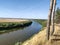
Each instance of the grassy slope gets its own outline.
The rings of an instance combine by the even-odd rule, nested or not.
[[[21,44],[24,45],[44,45],[46,42],[46,27],[45,29],[37,34],[36,34],[28,40]]]
[[[23,43],[22,43],[22,45],[55,45],[56,44],[56,45],[60,45],[60,42],[58,41],[57,42],[53,41],[52,43],[51,40],[52,38],[55,38],[52,36],[51,36],[49,41],[47,40],[47,37],[46,37],[46,30],[48,29],[45,27],[43,31],[40,32],[38,34],[36,34],[28,40]],[[60,30],[60,27],[59,26],[57,26],[57,24],[55,24],[55,31],[54,34],[57,34],[58,35],[60,34],[60,31],[59,30]],[[52,28],[51,28],[51,31],[52,31]],[[59,25],[59,24],[58,24]]]
[[[55,37],[53,36],[54,34],[60,35],[60,24],[55,24],[55,31],[54,31],[54,34],[52,36],[50,36],[50,40],[47,40],[47,37],[46,37],[46,30],[48,29],[46,27],[42,31],[37,34],[36,34],[28,40],[23,43],[22,43],[22,45],[60,45],[60,42],[59,41],[53,41],[53,42],[51,42],[51,39],[53,39]],[[52,31],[52,26],[51,26],[51,31]],[[59,36],[58,38],[60,38]],[[56,38],[56,37],[55,38]]]
[[[60,24],[55,24],[55,28],[54,32],[52,36],[49,37],[51,38],[47,41],[45,45],[60,45]],[[52,39],[57,39],[55,40]],[[51,29],[52,29],[52,28],[51,27]],[[54,36],[55,35],[57,36]]]
[[[46,27],[47,20],[45,19],[35,19],[33,20],[41,24],[43,26],[41,27]]]

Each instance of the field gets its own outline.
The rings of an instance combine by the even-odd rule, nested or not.
[[[0,22],[24,22],[29,20],[20,19],[14,18],[16,19],[12,18],[0,18]]]

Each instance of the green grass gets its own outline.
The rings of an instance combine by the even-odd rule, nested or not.
[[[0,22],[0,34],[12,31],[19,29],[23,29],[23,28],[28,26],[31,25],[32,21],[28,21],[24,22]]]
[[[42,25],[42,27],[46,27],[47,23],[47,20],[45,19],[34,19],[34,21],[35,21]]]

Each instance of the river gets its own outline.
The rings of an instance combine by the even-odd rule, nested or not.
[[[35,22],[34,21],[31,25],[25,28],[14,31],[8,33],[0,34],[0,45],[14,45],[15,43],[20,41],[21,42],[27,39],[32,36],[32,35],[37,33],[38,32],[39,32],[42,27],[39,23]]]

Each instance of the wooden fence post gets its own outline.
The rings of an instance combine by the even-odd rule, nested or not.
[[[51,19],[53,7],[53,4],[54,0],[51,0],[50,3],[50,8],[48,16],[47,27],[47,38],[49,41],[50,31]]]
[[[51,35],[53,35],[54,31],[54,21],[55,23],[54,19],[55,15],[56,4],[56,0],[54,0],[54,2],[52,14],[52,30]]]

